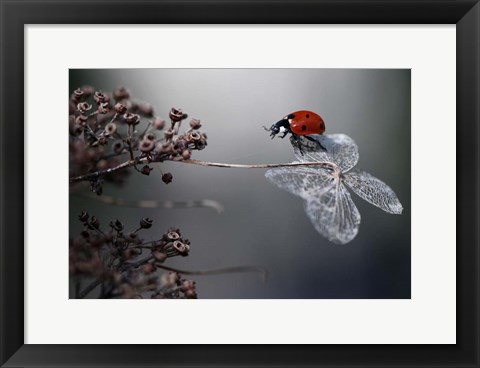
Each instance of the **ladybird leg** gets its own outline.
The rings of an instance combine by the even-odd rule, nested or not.
[[[282,139],[286,137],[285,136],[290,132],[286,131],[285,131],[281,137]]]
[[[317,140],[313,139],[315,138],[310,137],[307,135],[305,135],[305,138],[313,142],[314,142],[319,145],[319,146],[322,150],[327,151],[325,147]]]
[[[302,149],[302,145],[300,141],[300,138],[296,135],[292,133],[292,135],[290,139],[293,146],[298,149],[302,156],[304,155],[304,153]]]
[[[302,156],[304,156],[304,152],[303,152],[301,144],[298,145],[299,152],[300,152]]]

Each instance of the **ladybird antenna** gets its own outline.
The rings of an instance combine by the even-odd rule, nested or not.
[[[269,129],[265,126],[263,124],[262,128],[263,127],[265,131],[269,131],[272,129]]]

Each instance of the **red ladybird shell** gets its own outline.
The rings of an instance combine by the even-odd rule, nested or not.
[[[322,118],[317,114],[311,111],[305,110],[301,110],[292,113],[285,117],[285,119],[288,119],[290,124],[290,128],[293,133],[298,135],[321,134],[325,133],[325,124]]]

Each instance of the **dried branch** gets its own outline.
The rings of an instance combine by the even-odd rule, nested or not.
[[[264,168],[290,167],[301,166],[313,166],[334,169],[338,167],[335,163],[329,162],[296,162],[272,164],[235,164],[219,163],[196,160],[180,160],[175,162],[211,167],[230,168],[243,168],[247,169]],[[140,163],[147,163],[146,159],[137,162],[130,160],[112,168],[76,177],[70,179],[70,183],[72,183],[95,179],[114,172],[134,165]]]
[[[263,281],[266,282],[268,274],[266,269],[260,267],[252,266],[238,266],[228,267],[217,269],[207,270],[191,271],[181,270],[163,265],[159,264],[156,264],[157,267],[170,271],[176,272],[187,275],[215,275],[231,273],[255,272],[261,273]]]
[[[217,163],[204,161],[194,160],[184,160],[179,162],[198,165],[203,166],[215,167],[228,168],[244,168],[248,169],[261,168],[274,168],[283,167],[306,166],[311,166],[322,167],[332,169],[334,169],[338,166],[334,163],[328,162],[294,162],[290,163],[268,164],[235,164]]]

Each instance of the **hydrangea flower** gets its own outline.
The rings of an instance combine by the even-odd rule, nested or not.
[[[267,179],[280,188],[300,197],[304,200],[305,210],[315,229],[333,243],[344,244],[354,239],[358,232],[361,219],[360,214],[352,199],[347,187],[360,197],[370,203],[391,214],[401,214],[403,208],[394,191],[386,184],[377,178],[366,172],[354,169],[359,159],[358,147],[352,138],[343,134],[309,135],[313,140],[300,137],[292,141],[296,158],[300,162],[321,162],[329,164],[321,167],[307,166],[281,167],[268,170],[265,175]]]

